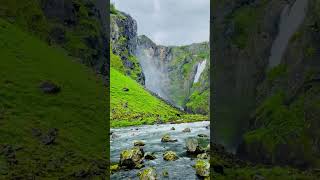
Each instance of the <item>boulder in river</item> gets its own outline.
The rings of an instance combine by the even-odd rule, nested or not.
[[[156,159],[156,157],[154,153],[148,152],[147,152],[144,157],[146,160],[152,160]]]
[[[134,146],[144,146],[146,144],[142,141],[139,140],[134,142]]]
[[[172,151],[166,151],[163,155],[163,159],[167,161],[174,161],[180,158],[176,155],[176,153]]]
[[[126,168],[128,169],[139,168],[143,167],[141,165],[144,155],[144,153],[142,149],[139,148],[141,147],[133,147],[135,148],[124,150],[122,151],[120,155],[120,161],[119,163],[120,167]]]
[[[209,157],[207,153],[201,153],[203,154],[198,154],[197,157],[199,159],[208,159]]]
[[[205,138],[209,136],[205,134],[198,134],[198,137]]]
[[[161,142],[176,142],[179,140],[175,139],[171,139],[170,135],[168,134],[166,134],[162,137]]]
[[[120,170],[120,168],[118,164],[114,164],[116,165],[111,165],[110,168],[110,173],[112,174]]]
[[[202,177],[209,177],[210,173],[210,163],[208,161],[204,160],[197,160],[195,166],[196,174]]]
[[[191,129],[190,128],[186,128],[181,132],[188,133],[186,132],[191,132]]]
[[[175,130],[174,126],[173,128],[172,126],[171,130]]]
[[[142,180],[155,180],[157,179],[157,175],[155,169],[153,168],[147,168],[143,170],[138,173],[139,179]]]
[[[192,138],[187,138],[186,143],[187,152],[191,153],[195,153],[197,149],[198,145],[198,140],[196,138],[190,137]]]

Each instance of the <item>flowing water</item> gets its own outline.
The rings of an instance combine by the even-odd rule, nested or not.
[[[197,83],[198,82],[200,77],[206,66],[206,61],[208,60],[205,60],[201,62],[197,65],[197,69],[196,74],[194,79],[194,83]]]
[[[296,32],[303,21],[305,17],[306,13],[306,9],[308,4],[308,0],[296,0],[292,6],[289,5],[285,6],[282,12],[279,27],[279,31],[277,36],[274,42],[273,43],[271,51],[271,55],[269,59],[269,67],[273,67],[279,64],[284,54],[289,41],[293,34]]]
[[[146,125],[145,126],[131,127],[111,129],[111,132],[119,137],[111,139],[111,162],[119,162],[120,156],[120,152],[125,149],[133,148],[133,142],[137,140],[141,140],[145,142],[144,151],[147,152],[154,152],[157,158],[154,160],[145,160],[144,163],[145,167],[155,167],[158,175],[159,179],[165,179],[167,178],[162,177],[162,172],[167,169],[169,176],[167,179],[183,180],[194,180],[198,178],[192,165],[195,163],[195,159],[187,156],[185,146],[185,140],[189,137],[195,137],[199,134],[205,134],[209,136],[210,132],[209,127],[209,121],[200,122],[177,124]],[[128,171],[122,170],[112,175],[110,179],[114,180],[133,179],[138,179],[137,174],[140,170],[135,169]],[[177,153],[179,159],[175,161],[163,161],[163,153],[168,150],[171,150]],[[172,143],[162,143],[161,140],[162,136],[168,132],[172,138],[178,140],[178,142]],[[190,128],[192,132],[188,133],[181,132],[186,128]],[[176,130],[170,130],[173,126]]]

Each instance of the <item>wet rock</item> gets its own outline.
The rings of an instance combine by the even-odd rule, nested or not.
[[[188,133],[186,132],[191,132],[191,129],[190,128],[186,128],[181,132]]]
[[[52,82],[46,81],[44,82],[42,82],[39,87],[40,87],[41,91],[47,94],[56,94],[60,92],[61,90],[61,88],[57,85]]]
[[[120,137],[120,136],[114,133],[112,133],[111,138],[114,139]]]
[[[134,146],[144,146],[146,144],[142,141],[135,141],[134,144]]]
[[[139,179],[142,180],[155,180],[157,179],[157,175],[155,169],[153,168],[147,168],[142,171],[138,173]]]
[[[167,170],[165,170],[162,172],[162,176],[165,177],[169,177],[169,174]]]
[[[43,135],[41,139],[41,142],[46,145],[50,145],[54,143],[58,134],[58,129],[54,128],[53,128],[49,130],[47,134]]]
[[[141,168],[141,164],[144,156],[144,154],[143,150],[139,147],[133,147],[135,148],[124,150],[122,151],[120,155],[120,159],[119,166],[125,168],[130,169],[137,168]]]
[[[121,89],[125,92],[128,92],[129,90],[129,89],[125,87],[126,88]]]
[[[197,157],[199,159],[208,159],[209,157],[207,153],[201,153],[203,154],[198,154]]]
[[[198,134],[198,138],[199,137],[205,138],[209,136],[205,134],[204,134]]]
[[[198,147],[198,140],[195,138],[187,138],[186,143],[187,152],[191,153],[195,153]]]
[[[197,160],[195,166],[196,174],[202,177],[209,177],[210,173],[210,165],[208,161],[204,160]]]
[[[149,152],[145,154],[144,158],[147,160],[152,160],[156,159],[156,157],[154,153]]]
[[[174,126],[173,128],[172,126],[171,130],[175,130]]]
[[[167,161],[174,161],[180,158],[176,155],[176,153],[172,151],[166,151],[163,155],[163,159]]]
[[[110,173],[112,174],[120,170],[120,168],[118,164],[114,164],[116,165],[111,165],[110,168]]]
[[[168,134],[166,134],[162,137],[161,142],[176,142],[179,140],[175,139],[171,139],[170,135]]]

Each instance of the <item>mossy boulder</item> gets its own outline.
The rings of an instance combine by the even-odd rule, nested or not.
[[[186,145],[187,153],[192,154],[198,154],[202,153],[206,151],[209,144],[209,140],[206,136],[206,138],[198,138],[194,137],[190,137],[186,139]]]
[[[210,163],[208,161],[204,160],[197,160],[195,166],[196,174],[202,177],[209,177],[210,173]]]
[[[172,139],[169,134],[166,134],[162,137],[161,142],[176,142],[179,140],[175,139]]]
[[[139,168],[143,167],[141,165],[144,155],[144,154],[143,150],[138,147],[133,147],[135,148],[124,150],[122,151],[120,155],[120,160],[119,165],[122,167],[128,169]]]
[[[142,171],[138,173],[138,176],[140,180],[155,180],[157,179],[157,175],[155,169],[153,168],[147,168]]]
[[[120,170],[120,168],[118,164],[114,164],[116,165],[111,165],[110,168],[110,173],[112,174]]]
[[[179,158],[175,152],[171,151],[166,151],[163,155],[163,159],[167,161],[174,161],[178,159],[179,159]]]
[[[197,157],[199,159],[208,159],[209,157],[210,156],[206,153],[201,153],[203,154],[198,154]]]

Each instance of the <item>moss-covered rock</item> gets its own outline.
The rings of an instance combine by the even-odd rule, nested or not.
[[[174,161],[178,159],[179,159],[179,158],[175,152],[171,151],[166,151],[163,155],[163,159],[167,161]]]
[[[139,148],[141,147],[133,147],[135,148],[124,150],[122,151],[120,155],[120,159],[119,166],[123,168],[131,169],[135,168],[139,168],[143,167],[141,165],[144,155],[144,153],[142,149]]]
[[[134,146],[144,146],[146,144],[142,141],[139,140],[134,142]]]
[[[204,160],[197,160],[195,166],[196,174],[202,177],[209,177],[210,175],[210,163],[208,161]]]
[[[179,140],[175,139],[172,139],[170,135],[168,134],[166,134],[162,137],[161,142],[176,142]]]
[[[142,171],[138,173],[138,176],[140,180],[155,180],[157,179],[157,175],[155,169],[153,168],[147,168]]]

